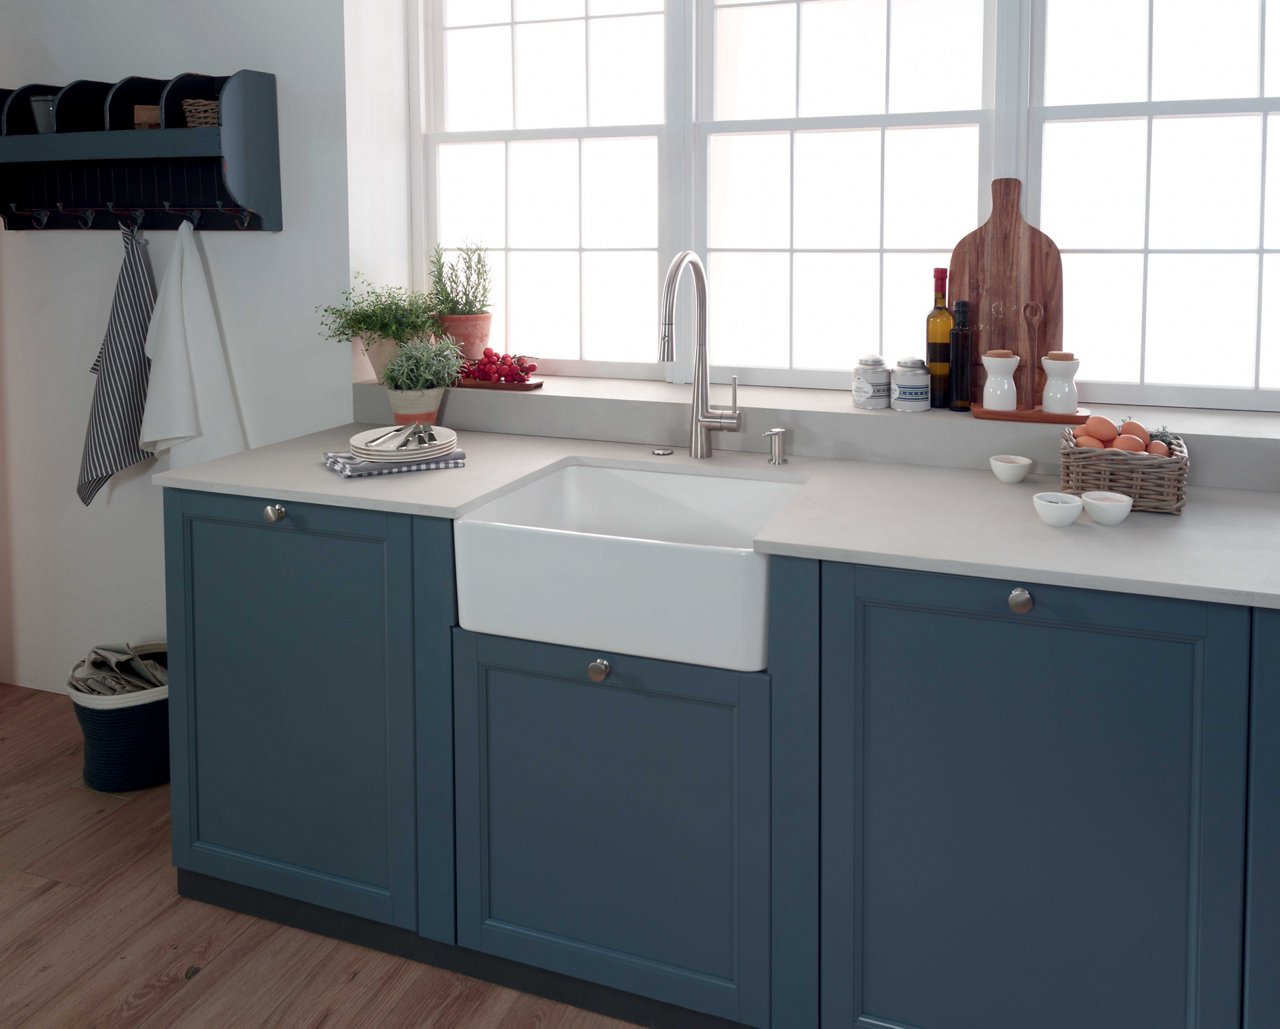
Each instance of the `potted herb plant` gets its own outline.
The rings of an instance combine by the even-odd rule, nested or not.
[[[458,343],[449,334],[438,338],[421,336],[405,343],[387,365],[382,376],[396,424],[435,424],[445,389],[457,381],[464,362]]]
[[[382,382],[386,365],[407,341],[431,331],[435,324],[428,294],[396,286],[374,287],[358,275],[355,287],[344,291],[342,305],[321,308],[323,330],[327,339],[357,341],[372,365],[377,381]]]
[[[442,324],[443,331],[457,340],[467,361],[479,358],[488,342],[492,317],[488,310],[491,281],[485,248],[471,245],[462,247],[453,261],[446,263],[443,249],[437,245],[431,263],[431,285],[428,295],[431,308]]]

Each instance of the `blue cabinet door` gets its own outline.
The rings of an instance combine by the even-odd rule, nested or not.
[[[1280,610],[1258,610],[1254,612],[1249,804],[1248,902],[1245,965],[1245,1029],[1273,1029],[1280,1024]]]
[[[769,1016],[769,678],[763,674],[745,674],[473,634],[459,628],[454,634],[457,803],[458,940],[464,946],[754,1025],[767,1025]],[[606,658],[611,668],[603,683],[589,681],[588,664]]]
[[[1016,615],[1008,602],[1015,583],[830,564],[823,566],[822,797],[822,1025],[884,1029],[1049,1029],[1237,1026],[1240,1020],[1249,612],[1241,608],[1031,585],[1032,611]]]
[[[416,927],[412,560],[411,519],[407,516],[289,503],[284,518],[273,524],[264,519],[265,499],[166,490],[166,550],[170,660],[174,859],[179,867],[405,928]]]

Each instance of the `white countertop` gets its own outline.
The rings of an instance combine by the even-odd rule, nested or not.
[[[352,433],[367,426],[348,425],[199,465],[157,474],[153,480],[161,486],[449,518],[455,518],[548,467],[573,461],[637,463],[670,470],[696,467],[698,472],[805,480],[803,493],[756,537],[755,549],[765,553],[1274,608],[1280,607],[1280,493],[1192,487],[1182,516],[1135,513],[1117,527],[1098,526],[1084,514],[1074,525],[1055,529],[1041,522],[1031,506],[1033,493],[1058,487],[1056,479],[1037,475],[1016,486],[999,483],[989,472],[801,457],[775,469],[759,454],[720,452],[707,461],[694,461],[683,450],[665,458],[652,456],[648,445],[462,431],[458,445],[467,455],[466,468],[343,479],[323,466],[321,452],[344,449]]]

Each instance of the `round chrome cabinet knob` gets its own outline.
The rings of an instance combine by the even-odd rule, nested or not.
[[[285,518],[287,513],[285,507],[279,504],[267,505],[264,511],[264,517],[267,523],[272,524],[278,523]]]
[[[588,679],[594,683],[601,683],[607,678],[611,670],[610,663],[605,659],[596,659],[589,664],[587,668]]]
[[[1023,614],[1030,612],[1034,606],[1034,601],[1029,591],[1024,588],[1019,587],[1014,589],[1011,593],[1008,601],[1010,609],[1016,613]]]

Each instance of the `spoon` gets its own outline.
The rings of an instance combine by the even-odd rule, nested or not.
[[[1027,379],[1025,396],[1027,408],[1033,409],[1037,406],[1041,391],[1036,388],[1037,378],[1040,371],[1039,361],[1040,357],[1038,346],[1039,342],[1039,330],[1044,311],[1041,304],[1035,301],[1024,304],[1023,315],[1030,333],[1030,352],[1026,374]]]

